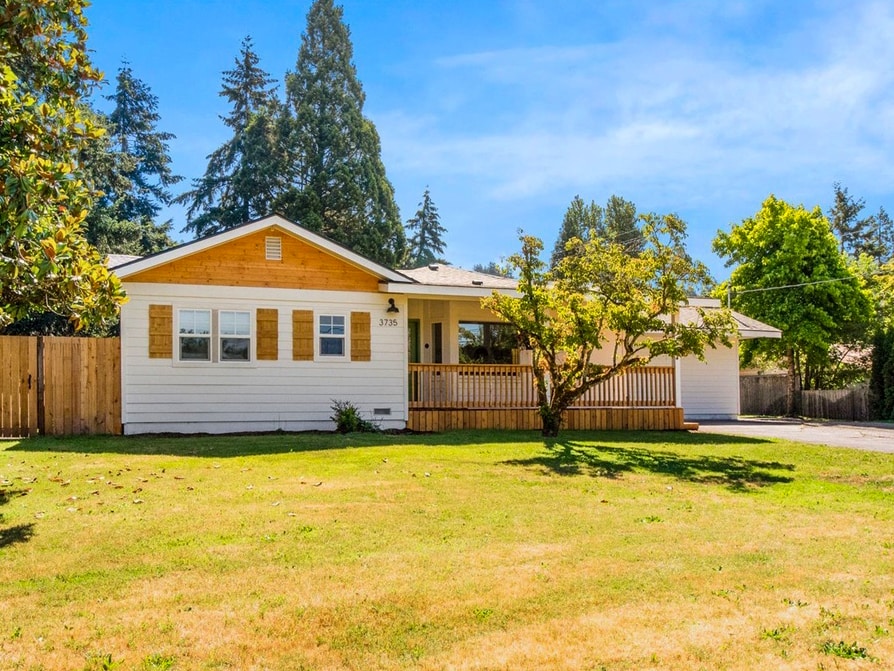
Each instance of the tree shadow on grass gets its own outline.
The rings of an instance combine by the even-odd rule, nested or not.
[[[223,459],[237,457],[386,446],[419,445],[462,447],[481,444],[515,444],[542,441],[540,431],[465,430],[440,433],[367,433],[341,434],[326,432],[284,432],[237,434],[151,434],[136,436],[89,436],[39,437],[16,440],[14,445],[5,449],[12,451],[47,453],[158,455]],[[739,436],[693,433],[681,431],[567,431],[562,435],[589,441],[602,441],[613,444],[652,445],[678,445],[755,444],[772,442],[768,439]]]
[[[34,530],[34,523],[22,524],[6,528],[0,528],[0,549],[16,544],[27,542],[33,536]]]
[[[613,446],[583,443],[565,439],[546,443],[546,454],[527,459],[507,460],[504,464],[534,468],[546,473],[560,475],[587,475],[592,477],[619,478],[623,473],[640,471],[667,475],[689,482],[722,485],[733,491],[742,492],[769,485],[793,482],[793,477],[779,472],[792,473],[795,465],[774,461],[753,460],[738,456],[684,455],[664,450],[630,446]]]
[[[6,528],[0,527],[0,549],[14,544],[26,542],[33,536],[34,530],[34,523],[22,524]],[[0,490],[0,505],[6,504],[12,499],[27,494],[27,490],[10,490],[5,488]],[[3,516],[0,512],[0,526],[3,522]]]

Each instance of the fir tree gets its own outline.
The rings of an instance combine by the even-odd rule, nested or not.
[[[834,186],[834,202],[828,213],[830,222],[839,239],[840,248],[842,252],[847,252],[855,256],[859,256],[858,249],[866,236],[871,223],[871,218],[857,218],[865,206],[864,200],[850,196],[847,188],[836,182]]]
[[[495,261],[491,261],[485,264],[481,263],[477,263],[472,266],[473,271],[500,277],[512,278],[513,276],[511,268]]]
[[[156,129],[161,116],[157,112],[158,100],[147,85],[133,75],[131,68],[126,62],[118,71],[115,92],[106,98],[116,104],[109,117],[111,142],[114,149],[135,159],[134,167],[124,174],[131,183],[130,192],[118,194],[116,201],[120,217],[132,221],[154,220],[162,208],[172,203],[170,188],[183,178],[172,173],[168,143],[175,135]]]
[[[162,207],[172,203],[169,187],[182,179],[172,173],[167,143],[174,135],[156,130],[156,124],[160,119],[157,109],[158,102],[145,83],[134,77],[131,68],[126,63],[117,72],[115,93],[105,97],[116,105],[108,116],[92,111],[96,124],[106,129],[106,134],[83,152],[81,158],[88,180],[99,195],[86,220],[87,239],[103,253],[151,254],[172,246],[171,222],[156,222]]]
[[[132,194],[133,184],[128,177],[137,167],[137,158],[114,147],[109,132],[111,125],[106,115],[92,111],[95,125],[106,129],[106,134],[91,143],[82,150],[80,158],[84,168],[85,178],[97,194],[96,198],[85,220],[85,229],[87,240],[102,253],[110,253],[144,255],[159,252],[175,244],[169,235],[171,227],[169,223],[157,224],[146,216],[136,220],[127,219],[122,212],[122,206]]]
[[[645,245],[645,240],[642,232],[637,223],[637,214],[635,204],[613,194],[609,199],[603,211],[604,221],[604,228],[601,234],[610,241],[623,245],[629,254],[636,256],[642,251]]]
[[[178,197],[177,202],[187,205],[187,225],[183,230],[191,231],[198,237],[221,231],[270,213],[273,199],[279,189],[278,183],[282,168],[279,158],[276,116],[280,111],[273,79],[261,68],[250,37],[245,37],[233,69],[224,71],[221,94],[231,105],[230,113],[220,119],[232,130],[232,138],[208,156],[208,163],[204,176],[193,181],[193,189]]]
[[[447,231],[440,224],[440,219],[437,207],[431,199],[429,189],[427,186],[415,216],[407,221],[406,227],[412,234],[409,238],[409,261],[410,267],[421,267],[442,259],[438,255],[444,253],[445,246],[441,236]]]
[[[612,194],[604,208],[591,201],[588,206],[579,196],[575,196],[567,211],[550,259],[550,268],[556,268],[561,260],[569,253],[566,247],[569,240],[576,238],[583,242],[595,237],[622,245],[629,255],[636,256],[643,250],[645,243],[643,234],[637,222],[638,218],[635,205],[621,197]]]
[[[309,11],[295,70],[286,76],[287,110],[285,143],[288,169],[286,174],[289,186],[276,202],[276,209],[310,229],[321,233],[365,256],[387,265],[395,266],[404,262],[406,241],[392,189],[381,160],[379,136],[372,122],[363,116],[364,93],[352,61],[353,49],[348,28],[342,20],[343,10],[330,0],[315,0]]]
[[[590,232],[594,231],[600,237],[604,229],[603,212],[602,208],[593,201],[588,206],[580,196],[576,195],[566,211],[561,228],[550,259],[550,268],[556,268],[561,260],[569,253],[566,246],[569,241],[575,238],[581,241],[586,241],[590,236]]]
[[[894,258],[894,222],[883,207],[880,207],[878,214],[874,216],[875,230],[875,242],[877,253],[875,257],[880,263],[886,263],[890,261]]]

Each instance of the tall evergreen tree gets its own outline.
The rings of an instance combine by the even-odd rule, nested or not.
[[[387,178],[381,156],[379,136],[372,122],[363,115],[365,96],[352,61],[353,49],[348,28],[343,21],[343,10],[330,0],[315,0],[308,13],[306,30],[303,34],[295,71],[286,75],[287,106],[288,110],[286,146],[289,186],[275,204],[278,210],[309,228],[325,235],[376,261],[393,266],[402,264],[406,252],[406,239],[391,185]]]
[[[829,220],[833,229],[838,236],[841,252],[847,252],[856,258],[870,244],[874,226],[874,217],[859,218],[860,213],[865,209],[865,201],[861,198],[856,198],[850,195],[847,188],[836,182],[834,186],[834,201],[828,212]]]
[[[138,162],[136,157],[121,151],[114,146],[109,132],[111,125],[107,117],[99,112],[91,111],[97,126],[105,128],[107,133],[81,150],[81,162],[84,166],[85,178],[96,192],[96,198],[85,219],[85,230],[88,241],[102,253],[145,255],[164,250],[174,244],[169,234],[172,226],[168,223],[157,224],[149,217],[141,217],[135,220],[128,219],[122,210],[133,193],[133,184],[128,177],[137,167]]]
[[[160,118],[157,98],[146,84],[134,76],[129,66],[126,62],[118,71],[115,93],[105,97],[116,104],[109,116],[111,141],[114,149],[135,159],[135,165],[125,175],[131,182],[130,192],[118,194],[116,200],[119,214],[122,218],[132,221],[153,221],[163,207],[172,204],[171,187],[183,178],[172,173],[171,160],[167,143],[176,136],[156,129]]]
[[[279,182],[283,167],[280,159],[276,118],[280,110],[273,78],[259,66],[259,56],[254,52],[251,37],[245,37],[233,69],[224,71],[220,95],[230,103],[231,111],[220,119],[232,130],[232,138],[208,156],[208,163],[204,176],[193,181],[193,188],[177,198],[177,202],[187,205],[187,225],[183,230],[191,231],[198,237],[228,229],[271,212],[273,199],[281,188]]]
[[[603,211],[604,229],[600,232],[607,240],[623,245],[627,252],[634,256],[638,255],[644,249],[646,242],[642,232],[637,222],[637,214],[635,204],[617,195],[611,195]]]
[[[576,195],[566,211],[561,228],[550,259],[550,268],[554,270],[568,253],[566,246],[569,241],[576,238],[582,241],[589,239],[591,231],[595,231],[596,235],[601,235],[604,228],[603,209],[592,200],[588,206],[580,196]]]
[[[592,201],[588,206],[579,196],[575,196],[564,217],[562,227],[550,258],[550,268],[556,268],[561,260],[567,255],[566,245],[573,237],[585,242],[594,236],[609,242],[621,244],[629,254],[636,256],[642,251],[645,245],[643,234],[637,222],[638,218],[635,205],[620,196],[612,195],[604,208]]]
[[[98,196],[86,219],[87,239],[102,252],[144,255],[160,251],[173,245],[170,221],[158,222],[157,217],[163,207],[172,203],[170,187],[182,178],[173,174],[167,143],[174,135],[156,130],[160,117],[157,111],[158,101],[146,84],[135,77],[126,62],[119,70],[114,93],[105,97],[116,104],[109,116],[93,110],[96,125],[104,127],[106,133],[98,142],[84,150],[81,157],[89,182],[97,192]]]
[[[874,237],[876,254],[875,257],[880,263],[886,263],[894,259],[894,222],[884,208],[880,207],[878,212],[874,218],[875,231]]]
[[[473,271],[496,276],[511,278],[513,277],[512,269],[502,264],[495,261],[491,261],[487,263],[479,263],[473,264],[472,269]]]
[[[406,227],[412,234],[409,239],[409,253],[408,264],[414,268],[424,266],[439,260],[439,255],[444,253],[445,245],[441,237],[447,231],[440,223],[440,217],[436,206],[430,196],[429,188],[427,186],[415,216],[407,221]]]

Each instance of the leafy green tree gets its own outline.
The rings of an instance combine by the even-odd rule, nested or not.
[[[644,366],[657,356],[703,355],[705,349],[721,343],[729,346],[733,325],[727,310],[700,311],[701,324],[684,323],[666,316],[675,314],[695,287],[711,283],[706,266],[691,260],[685,250],[685,223],[675,215],[643,215],[644,245],[638,258],[630,254],[624,245],[596,236],[584,241],[573,239],[568,242],[578,252],[564,257],[552,271],[539,259],[544,245],[534,236],[521,236],[522,252],[510,257],[509,264],[519,272],[518,298],[495,293],[481,304],[515,327],[532,354],[536,387],[544,437],[558,435],[564,411],[588,389],[631,368]],[[593,353],[608,345],[611,352],[610,364],[593,364]]]
[[[193,180],[192,189],[177,198],[177,202],[187,205],[187,225],[185,229],[200,237],[224,230],[271,213],[274,198],[282,190],[281,177],[283,166],[279,143],[277,120],[280,110],[273,79],[261,68],[250,37],[245,37],[233,69],[224,71],[220,95],[230,103],[231,111],[222,120],[232,132],[232,137],[208,157],[208,164],[203,178]]]
[[[406,227],[412,234],[409,239],[409,254],[408,261],[411,268],[421,267],[437,261],[443,261],[440,256],[444,253],[445,245],[441,236],[447,231],[440,223],[440,217],[436,206],[430,196],[429,188],[427,186],[415,216],[407,221]]]
[[[796,377],[804,389],[821,388],[827,384],[829,370],[836,364],[829,358],[832,345],[850,342],[864,334],[871,314],[871,305],[860,277],[856,274],[839,248],[829,222],[818,208],[808,212],[803,206],[794,207],[770,195],[758,213],[736,225],[728,232],[719,232],[713,243],[713,250],[726,260],[727,267],[735,266],[728,281],[720,286],[720,291],[732,290],[732,306],[743,313],[782,329],[781,340],[759,339],[743,344],[743,360],[746,365],[756,353],[765,353],[785,361],[790,377],[790,386],[787,407],[788,415],[796,412],[795,401]]]
[[[35,3],[30,0],[7,0],[0,7],[0,329],[44,313],[63,315],[76,329],[113,319],[125,297],[117,279],[108,272],[98,252],[85,239],[83,225],[93,199],[78,158],[84,147],[104,133],[82,104],[102,76],[89,63],[84,0],[61,0],[51,3]]]
[[[306,30],[303,34],[295,71],[286,75],[287,111],[284,140],[288,186],[275,203],[276,209],[310,229],[319,232],[369,258],[393,267],[403,264],[406,252],[406,239],[391,185],[387,178],[381,156],[379,136],[372,122],[363,115],[365,96],[352,61],[353,51],[348,28],[343,21],[343,10],[330,0],[315,0],[308,13]]]

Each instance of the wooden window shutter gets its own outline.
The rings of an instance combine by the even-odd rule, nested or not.
[[[371,318],[369,312],[351,312],[351,361],[371,361]]]
[[[300,361],[312,361],[314,357],[314,318],[313,311],[307,310],[293,310],[292,315],[293,337],[293,360]]]
[[[278,310],[259,308],[256,315],[257,331],[257,360],[278,360]]]
[[[149,358],[171,359],[173,355],[173,309],[171,305],[149,305]]]

